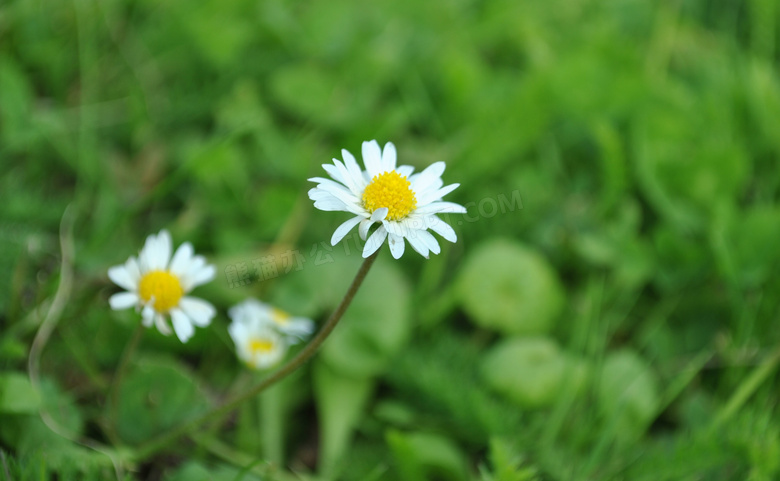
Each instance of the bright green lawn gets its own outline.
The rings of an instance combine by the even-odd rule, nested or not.
[[[329,1],[235,0],[0,0],[0,479],[289,480],[753,480],[780,480],[780,277],[780,78],[778,71],[780,4],[772,0],[567,0]],[[140,459],[136,447],[261,378],[237,362],[227,330],[227,308],[251,295],[322,322],[339,300],[360,262],[354,244],[329,246],[331,233],[348,215],[315,210],[306,195],[309,177],[325,175],[320,165],[372,138],[397,145],[400,161],[420,168],[446,160],[445,183],[462,183],[447,199],[468,206],[469,215],[449,218],[460,238],[427,261],[410,250],[397,262],[385,248],[349,313],[314,361],[273,390],[157,453]],[[140,315],[109,309],[107,298],[119,289],[107,280],[106,269],[137,253],[147,235],[169,228],[177,245],[189,240],[218,267],[218,279],[194,292],[218,306],[218,318],[186,344],[146,329],[116,401],[116,424],[108,394],[111,378]],[[271,256],[279,275],[263,282],[252,271]],[[300,269],[280,260],[297,251]]]

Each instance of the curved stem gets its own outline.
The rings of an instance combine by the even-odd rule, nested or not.
[[[137,460],[143,459],[157,452],[181,436],[192,431],[200,425],[233,409],[241,403],[253,397],[290,374],[310,359],[316,352],[335,327],[347,309],[378,255],[380,249],[365,259],[345,295],[330,317],[310,343],[286,364],[255,386],[188,422],[182,424],[140,446],[135,454]]]

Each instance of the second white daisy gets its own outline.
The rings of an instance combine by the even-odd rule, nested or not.
[[[170,235],[165,229],[157,235],[153,234],[147,237],[145,244],[138,257],[130,257],[124,265],[114,266],[108,270],[108,275],[112,282],[127,290],[110,296],[109,305],[116,310],[134,307],[141,309],[144,326],[151,327],[153,323],[162,334],[169,335],[171,331],[166,318],[170,315],[175,333],[182,342],[186,342],[194,333],[194,326],[204,327],[209,325],[216,312],[215,308],[209,303],[200,299],[186,295],[195,287],[213,280],[216,274],[214,266],[208,264],[202,256],[195,255],[191,244],[186,242],[180,246],[172,256],[172,241]]]
[[[404,254],[406,240],[414,250],[427,258],[431,252],[435,254],[441,253],[437,239],[428,230],[435,232],[450,242],[456,242],[457,236],[451,226],[436,215],[443,213],[466,213],[465,207],[454,203],[442,201],[443,196],[457,188],[459,184],[444,186],[441,176],[445,169],[445,162],[436,162],[421,172],[413,175],[414,168],[407,165],[396,167],[397,156],[395,146],[389,141],[382,151],[376,140],[362,143],[362,155],[366,170],[362,170],[351,153],[342,148],[343,163],[333,158],[334,164],[322,164],[331,179],[316,177],[309,180],[318,184],[308,192],[316,208],[326,211],[344,211],[355,215],[336,229],[331,240],[332,246],[342,240],[354,227],[359,225],[359,235],[364,241],[368,236],[363,252],[363,257],[371,256],[387,240],[393,257],[397,259]],[[379,222],[379,227],[368,237],[369,228]]]

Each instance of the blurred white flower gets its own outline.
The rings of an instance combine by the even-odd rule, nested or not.
[[[456,242],[457,237],[452,227],[435,215],[442,213],[466,213],[465,207],[454,203],[442,201],[442,197],[460,185],[455,183],[444,187],[441,176],[445,169],[445,163],[440,161],[431,165],[420,173],[413,174],[413,167],[407,165],[396,167],[396,149],[392,142],[388,142],[382,151],[376,140],[362,143],[362,155],[366,170],[361,170],[353,155],[342,148],[343,163],[333,158],[334,164],[322,164],[325,170],[333,180],[319,177],[308,179],[318,184],[308,192],[316,208],[326,211],[344,211],[355,215],[336,229],[330,242],[333,246],[359,223],[359,236],[365,241],[373,223],[382,223],[368,239],[363,249],[363,257],[371,256],[387,238],[393,258],[399,259],[403,254],[406,240],[419,253],[427,258],[430,252],[440,254],[440,247],[436,239],[428,230],[432,230],[450,242]]]
[[[204,284],[214,279],[216,271],[213,265],[207,264],[205,258],[194,254],[192,244],[184,242],[171,257],[172,249],[171,235],[164,229],[157,235],[153,234],[147,237],[145,244],[138,257],[130,257],[124,265],[111,267],[108,271],[110,280],[127,291],[112,295],[109,301],[111,308],[116,310],[134,307],[141,310],[144,327],[151,327],[153,323],[161,333],[168,336],[171,332],[166,316],[170,315],[175,333],[182,342],[186,342],[194,333],[194,325],[204,327],[209,325],[216,312],[215,308],[209,303],[198,298],[186,296],[194,287]]]
[[[248,365],[256,369],[262,369],[270,367],[277,363],[285,354],[288,347],[303,340],[314,331],[314,323],[309,319],[301,317],[294,317],[283,311],[260,301],[250,298],[229,309],[228,313],[233,322],[229,327],[229,332],[236,346],[238,357]]]
[[[282,359],[287,350],[288,345],[279,333],[270,326],[257,321],[249,323],[233,321],[229,327],[229,333],[236,346],[237,356],[250,367],[256,369],[265,369],[273,366]]]

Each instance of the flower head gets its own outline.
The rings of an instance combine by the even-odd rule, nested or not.
[[[235,344],[238,357],[250,367],[256,369],[265,369],[271,367],[280,361],[289,347],[280,334],[270,326],[257,323],[248,324],[240,322],[233,322],[229,327],[229,333]]]
[[[238,357],[249,366],[256,369],[263,369],[273,366],[283,357],[289,346],[297,343],[304,339],[313,332],[314,325],[311,320],[300,317],[295,317],[275,307],[250,298],[230,309],[228,313],[232,320],[229,329],[229,333],[235,344]]]
[[[171,236],[165,229],[158,234],[148,236],[146,242],[137,259],[131,256],[125,264],[112,267],[107,271],[110,280],[127,291],[112,295],[109,301],[111,307],[116,310],[134,307],[141,310],[144,327],[150,327],[153,323],[162,334],[169,335],[171,331],[166,317],[170,315],[175,333],[182,342],[186,342],[194,333],[194,325],[204,327],[209,325],[216,312],[215,308],[208,302],[187,295],[194,287],[211,281],[216,273],[214,266],[207,264],[202,256],[195,255],[191,244],[186,242],[180,246],[172,256],[172,243]]]
[[[366,170],[361,170],[353,155],[346,150],[342,150],[343,162],[333,158],[334,164],[322,164],[331,179],[316,177],[309,180],[318,184],[308,192],[316,208],[326,211],[344,211],[355,215],[338,227],[331,238],[333,246],[341,240],[358,224],[360,237],[364,240],[368,238],[363,251],[363,257],[371,256],[387,240],[394,258],[400,258],[403,254],[406,240],[418,253],[428,258],[430,252],[440,254],[440,247],[436,239],[428,230],[435,232],[448,241],[455,242],[457,237],[453,229],[436,215],[442,213],[466,213],[465,207],[454,203],[442,201],[442,197],[457,188],[459,184],[444,185],[441,176],[445,169],[445,162],[436,162],[421,172],[414,174],[411,166],[396,166],[396,148],[390,141],[382,151],[376,140],[362,143],[362,155]],[[381,224],[369,238],[368,231],[375,222]]]

